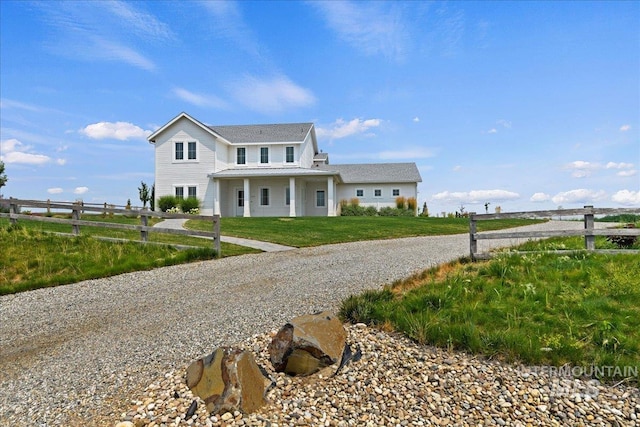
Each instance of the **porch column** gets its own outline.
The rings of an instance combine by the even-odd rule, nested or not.
[[[250,183],[248,178],[244,178],[244,202],[243,217],[250,217]]]
[[[295,183],[295,178],[290,176],[289,181],[290,205],[289,210],[289,217],[296,217],[296,200],[295,196],[296,192]]]
[[[329,177],[327,180],[327,200],[328,212],[327,216],[331,216],[332,217],[336,216],[336,207],[334,203],[334,182],[333,177]]]
[[[219,179],[213,179],[214,192],[213,199],[214,206],[213,207],[213,214],[216,215],[220,215],[220,183]]]

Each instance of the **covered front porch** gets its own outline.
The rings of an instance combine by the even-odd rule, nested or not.
[[[336,198],[336,185],[340,179],[339,175],[333,172],[314,169],[298,169],[288,168],[279,170],[253,169],[223,171],[209,175],[213,189],[213,213],[222,216],[259,217],[336,216],[338,202]]]

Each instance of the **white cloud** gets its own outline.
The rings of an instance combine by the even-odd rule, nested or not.
[[[81,195],[87,193],[89,190],[89,188],[85,186],[80,186],[82,187],[76,187],[73,192],[73,193],[77,195]]]
[[[577,178],[581,178],[586,177],[591,175],[594,170],[601,168],[601,165],[597,163],[590,163],[592,162],[578,160],[565,165],[565,169],[572,170],[572,177]]]
[[[191,104],[202,107],[213,107],[220,108],[224,107],[226,103],[221,99],[217,97],[209,95],[202,95],[194,93],[183,88],[174,88],[172,92],[179,98]]]
[[[625,170],[617,172],[616,175],[622,177],[629,177],[634,176],[637,174],[637,170],[633,170]]]
[[[605,165],[607,169],[631,169],[635,166],[631,163],[626,163],[622,162],[618,163],[613,162],[609,162]]]
[[[495,190],[475,190],[468,192],[453,192],[445,191],[432,196],[434,200],[451,201],[457,201],[461,202],[474,203],[492,201],[499,201],[514,200],[520,198],[520,194],[505,190],[493,189]]]
[[[631,191],[624,189],[626,190],[621,190],[612,195],[611,200],[618,203],[625,205],[640,205],[640,191]]]
[[[408,44],[411,38],[404,18],[401,13],[401,8],[397,7],[391,3],[363,2],[344,2],[330,1],[312,3],[324,16],[329,27],[337,33],[339,37],[366,55],[381,55],[396,60],[401,60],[405,58]]]
[[[586,189],[576,189],[565,192],[562,192],[555,195],[551,199],[554,203],[559,205],[569,203],[590,203],[604,200],[606,198],[606,194],[603,190],[597,191]]]
[[[131,123],[125,122],[100,122],[93,124],[91,124],[80,130],[81,133],[93,139],[115,139],[123,141],[130,139],[144,139],[153,132],[149,130],[145,130]]]
[[[21,164],[40,165],[45,164],[51,161],[51,158],[45,155],[31,152],[31,146],[24,145],[18,139],[10,139],[0,142],[0,160],[7,164]]]
[[[418,122],[420,122],[420,118],[416,116],[416,118],[415,116],[412,120],[417,123]]]
[[[531,202],[542,202],[547,201],[551,199],[551,196],[547,194],[541,192],[537,192],[532,195],[530,199]]]
[[[499,125],[500,125],[505,128],[511,128],[512,124],[511,122],[504,119],[500,119],[495,122]]]
[[[74,2],[70,3],[58,2],[38,2],[36,6],[43,12],[43,21],[52,28],[51,34],[45,46],[55,53],[69,58],[91,61],[113,61],[126,63],[138,68],[150,71],[156,68],[156,64],[133,48],[135,41],[166,42],[174,37],[169,26],[161,22],[150,14],[136,10],[132,3],[119,2]]]
[[[454,172],[458,172],[462,170],[463,169],[461,165],[457,165],[452,169]]]
[[[58,194],[63,193],[64,190],[62,188],[58,187],[53,187],[55,188],[51,188],[47,189],[47,192],[50,194]]]
[[[497,133],[497,129],[493,128],[489,130],[488,129],[487,133],[492,134],[493,134]]]
[[[373,128],[378,127],[381,123],[381,119],[371,119],[363,120],[359,118],[356,118],[346,123],[342,118],[338,118],[329,128],[320,127],[316,128],[316,133],[318,138],[339,139],[358,134],[364,134],[370,136],[375,135],[369,131]]]
[[[631,126],[628,124],[624,124],[626,125],[622,125],[619,129],[621,132],[625,132],[631,129]]]
[[[62,158],[58,158],[57,160],[56,158],[56,164],[61,165],[59,166],[64,166],[66,164],[67,160]]]
[[[314,104],[316,100],[312,92],[304,88],[297,85],[285,76],[279,76],[269,79],[261,79],[249,76],[241,80],[236,82],[231,89],[234,97],[247,108],[266,114],[277,113],[292,108],[297,108],[309,106]]]

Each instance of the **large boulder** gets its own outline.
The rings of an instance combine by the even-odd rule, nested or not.
[[[234,411],[238,410],[245,413],[253,412],[265,403],[265,395],[268,387],[271,382],[255,361],[253,355],[249,352],[229,347],[220,347],[210,355],[194,362],[187,368],[186,377],[186,383],[193,393],[203,399],[209,412],[215,414]]]
[[[268,348],[271,362],[276,372],[284,372],[290,375],[309,375],[324,369],[330,373],[334,373],[339,369],[346,342],[346,332],[340,320],[330,312],[322,312],[316,314],[299,316],[295,318],[280,329],[273,339]]]

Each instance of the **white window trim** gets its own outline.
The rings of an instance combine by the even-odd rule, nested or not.
[[[172,141],[172,157],[173,163],[177,163],[184,162],[185,160],[185,146],[184,141],[179,141],[175,140],[177,141]],[[182,143],[183,147],[182,151],[183,155],[183,159],[177,159],[176,157],[177,153],[177,149],[176,148],[178,143]]]
[[[199,157],[199,149],[198,147],[199,145],[197,141],[187,141],[186,144],[186,148],[185,153],[186,151],[185,161],[190,162],[197,162]],[[193,159],[189,159],[189,144],[191,143],[195,144],[195,158]]]
[[[327,191],[323,189],[318,189],[320,190],[316,190],[315,195],[315,207],[318,208],[326,208],[327,206]],[[319,192],[323,192],[324,194],[324,205],[318,205],[318,194]]]
[[[177,184],[173,185],[173,195],[177,194],[176,193],[176,189],[178,188],[182,188],[183,194],[183,198],[187,198],[189,197],[188,192],[189,187],[195,187],[196,189],[196,198],[198,197],[199,191],[199,185],[194,183],[188,183],[184,184]]]
[[[373,191],[373,197],[376,198],[381,198],[383,197],[383,193],[381,188],[375,188]],[[380,193],[380,195],[379,196],[375,194],[378,190]]]
[[[259,190],[259,206],[266,207],[270,207],[271,205],[271,188],[269,187],[260,187]],[[268,204],[264,204],[262,203],[263,201],[262,194],[265,189],[268,191]]]
[[[291,165],[296,163],[296,150],[294,145],[288,145],[284,147],[283,162],[285,164]],[[287,148],[292,148],[293,150],[293,158],[291,162],[288,162],[287,159]]]
[[[359,188],[355,189],[355,197],[365,197],[365,190],[362,188]],[[359,190],[361,193],[362,191],[362,195],[358,195]]]
[[[198,193],[199,193],[198,189],[198,185],[194,184],[192,185],[187,185],[185,186],[186,190],[186,194],[187,198],[191,197],[190,195],[189,197],[189,188],[195,188],[195,194],[193,197],[198,198]]]
[[[258,152],[258,165],[261,166],[267,166],[271,165],[271,158],[270,147],[268,146],[260,146]],[[263,163],[262,160],[262,149],[266,149],[267,151],[267,162]]]
[[[172,140],[172,163],[199,163],[199,144],[197,140]],[[195,143],[196,149],[196,159],[188,159],[189,151],[188,149],[189,143]],[[183,143],[183,159],[176,159],[176,143]]]
[[[236,146],[234,152],[234,162],[236,166],[245,167],[248,165],[248,150],[246,146]],[[245,162],[243,163],[238,163],[238,150],[240,149],[244,149],[244,158]]]

